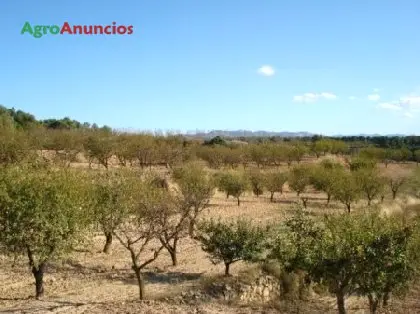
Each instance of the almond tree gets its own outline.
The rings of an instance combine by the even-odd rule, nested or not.
[[[265,188],[271,193],[270,197],[270,201],[273,202],[274,200],[274,193],[278,191],[281,195],[283,192],[283,187],[286,182],[288,179],[288,172],[273,171],[265,174]]]
[[[405,187],[408,182],[409,184],[409,180],[411,173],[408,169],[395,169],[393,170],[387,170],[385,173],[385,177],[388,183],[388,186],[392,193],[392,199],[395,200],[397,196],[397,195],[401,190],[401,189]]]
[[[289,187],[295,192],[296,192],[298,197],[299,197],[301,193],[305,192],[305,191],[307,187],[310,183],[310,178],[311,170],[309,167],[305,166],[296,166],[290,171],[288,181]]]
[[[168,195],[167,203],[168,207],[164,212],[163,210],[160,216],[161,221],[161,225],[167,226],[158,237],[160,242],[170,255],[173,266],[178,266],[178,260],[177,255],[179,240],[187,236],[188,236],[188,225],[189,221],[190,209],[185,203],[177,201],[173,198]]]
[[[345,205],[349,214],[351,211],[351,205],[359,200],[362,192],[360,186],[359,186],[353,173],[349,172],[345,172],[343,171],[341,175],[336,178],[336,180],[333,184],[333,197]]]
[[[391,294],[396,291],[404,292],[409,288],[409,284],[415,279],[415,265],[418,264],[418,254],[416,259],[410,258],[413,256],[410,251],[410,247],[413,237],[414,225],[406,226],[402,225],[400,221],[395,221],[395,219],[384,218],[376,216],[369,219],[370,225],[365,227],[363,234],[365,238],[362,252],[359,251],[360,256],[358,265],[360,277],[357,278],[357,294],[368,297],[370,312],[373,314],[377,313],[378,308],[382,305],[386,306]]]
[[[135,173],[120,170],[111,172],[99,173],[94,176],[94,181],[92,193],[94,218],[105,235],[106,241],[103,250],[104,253],[109,253],[110,251],[113,240],[113,234],[115,230],[123,221],[123,220],[133,203],[133,198],[136,193],[140,183],[139,178],[135,176]]]
[[[415,278],[415,268],[418,263],[419,254],[413,254],[413,250],[419,247],[417,243],[414,247],[413,234],[416,228],[415,224],[404,225],[401,220],[382,216],[377,210],[367,214],[355,215],[337,215],[323,218],[326,228],[323,239],[319,241],[316,249],[317,255],[315,265],[312,269],[313,278],[318,282],[322,281],[329,286],[330,291],[336,295],[339,313],[345,313],[345,298],[354,293],[368,298],[370,311],[372,314],[376,313],[381,302],[387,303],[390,294],[397,291],[404,292]]]
[[[379,196],[383,191],[385,186],[385,182],[384,178],[380,175],[376,169],[360,169],[362,170],[357,170],[354,174],[356,181],[360,188],[362,192],[368,200],[368,206],[370,206],[373,199]]]
[[[266,237],[266,231],[260,227],[252,225],[250,221],[239,219],[233,222],[228,222],[216,221],[212,220],[204,221],[199,225],[199,239],[202,244],[202,249],[209,254],[210,259],[213,264],[217,264],[223,262],[225,266],[225,276],[230,276],[230,265],[241,260],[247,261],[260,260],[264,252]]]
[[[174,170],[173,176],[178,188],[178,193],[180,197],[180,201],[181,217],[186,210],[188,213],[189,235],[194,239],[194,232],[196,223],[198,218],[206,207],[214,193],[215,186],[214,181],[208,174],[203,167],[196,163],[188,163]]]
[[[303,165],[296,166],[290,171],[288,181],[289,186],[292,190],[296,192],[298,197],[300,196],[301,199],[305,208],[307,207],[308,197],[306,196],[301,196],[301,194],[305,192],[307,188],[311,183],[311,175],[313,170],[310,166]]]
[[[264,175],[258,170],[252,170],[248,172],[249,181],[251,185],[253,194],[257,196],[258,197],[264,193]]]
[[[24,161],[32,160],[37,157],[34,149],[29,141],[26,133],[22,131],[17,130],[13,128],[8,128],[4,127],[3,129],[0,129],[0,165],[6,165],[15,164]]]
[[[337,178],[343,175],[344,169],[336,164],[332,165],[328,163],[321,163],[320,165],[316,166],[313,170],[311,174],[311,180],[310,178],[311,183],[315,188],[316,190],[324,192],[327,196],[327,205],[329,204],[333,194]]]
[[[109,168],[109,159],[113,156],[115,149],[115,137],[108,133],[104,132],[97,131],[88,137],[85,143],[85,151],[87,152],[90,162],[89,166],[91,166],[91,161],[92,159],[96,160],[107,169]]]
[[[61,163],[68,167],[70,166],[71,162],[75,162],[79,153],[83,151],[82,133],[78,130],[49,130],[46,132],[47,138],[46,148],[54,150],[55,154],[54,158],[56,162]]]
[[[145,293],[144,280],[142,274],[142,270],[151,263],[156,260],[164,247],[158,240],[161,234],[170,227],[166,223],[165,219],[160,218],[166,211],[171,210],[171,205],[167,201],[167,191],[153,187],[148,182],[144,182],[132,197],[132,201],[126,208],[125,215],[121,223],[115,228],[113,233],[121,244],[130,254],[132,265],[139,287],[139,298],[144,299]],[[151,250],[152,254],[146,253]]]
[[[171,169],[176,166],[182,163],[184,155],[184,150],[182,137],[174,135],[170,135],[164,139],[158,150],[158,154],[162,159],[165,164],[166,168]]]
[[[136,157],[135,135],[123,134],[118,134],[115,139],[115,154],[121,166],[125,167],[129,165],[132,166]]]
[[[249,182],[247,178],[244,173],[229,171],[231,172],[222,173],[218,180],[218,187],[220,191],[226,192],[227,197],[232,196],[237,199],[237,205],[240,206],[240,198],[249,188]]]
[[[82,239],[83,232],[89,223],[89,204],[86,192],[86,179],[78,170],[62,169],[57,170],[18,166],[2,170],[0,176],[0,231],[1,235],[0,242],[7,253],[26,255],[33,275],[35,279],[35,298],[41,298],[44,294],[44,273],[49,260],[60,258],[70,251],[77,241]]]
[[[136,156],[138,160],[139,166],[143,169],[148,166],[152,167],[153,162],[156,160],[157,146],[156,139],[152,135],[148,134],[140,134],[135,136],[134,148],[136,152]]]

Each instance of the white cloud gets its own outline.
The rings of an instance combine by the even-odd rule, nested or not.
[[[368,95],[368,100],[373,101],[378,101],[380,99],[380,95],[378,94],[370,94],[372,95]]]
[[[337,98],[338,97],[334,94],[326,92],[324,92],[320,94],[320,96],[321,98],[330,99],[332,100]]]
[[[379,103],[377,107],[382,109],[395,110],[402,110],[402,107],[397,104],[389,103]]]
[[[382,89],[378,88],[374,88],[373,91],[375,93],[377,93]]]
[[[411,95],[404,96],[395,101],[377,104],[377,108],[398,112],[400,116],[405,117],[410,119],[415,118],[420,111],[420,96],[413,94],[409,94]]]
[[[273,76],[275,73],[275,71],[273,67],[269,65],[264,65],[260,67],[257,72],[261,75],[266,76]]]
[[[355,96],[351,96],[350,95],[349,100],[356,100],[359,99]]]
[[[401,97],[400,100],[400,104],[407,107],[411,110],[416,110],[420,109],[420,96],[407,96],[405,97]]]
[[[311,103],[315,102],[321,99],[332,100],[338,99],[336,98],[338,97],[334,94],[329,92],[324,92],[320,93],[306,93],[302,95],[297,95],[293,97],[293,100],[294,102]]]

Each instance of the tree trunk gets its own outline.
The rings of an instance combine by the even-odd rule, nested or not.
[[[383,307],[387,307],[389,303],[390,295],[391,294],[387,291],[386,291],[383,297],[383,301],[382,303]]]
[[[271,192],[270,201],[271,202],[275,201],[274,200],[274,192]]]
[[[327,205],[329,205],[331,198],[331,194],[327,194]]]
[[[190,217],[189,225],[188,229],[189,235],[193,240],[195,236],[195,219],[191,219]]]
[[[395,200],[397,193],[397,191],[396,190],[392,190],[392,194],[393,200]]]
[[[176,266],[178,265],[177,261],[177,257],[176,250],[168,250],[172,261],[172,266]]]
[[[379,299],[374,297],[370,294],[368,295],[369,305],[370,313],[372,314],[376,314],[378,306]]]
[[[110,252],[111,247],[113,239],[112,233],[110,232],[105,232],[106,241],[104,246],[103,251],[104,253],[109,254]]]
[[[230,271],[229,273],[230,268],[230,264],[232,263],[226,263],[225,261],[225,275],[226,277],[230,276]]]
[[[348,203],[346,205],[347,210],[350,215],[351,212],[351,205],[352,204]]]
[[[237,201],[237,205],[240,206],[240,198],[238,196]]]
[[[169,251],[171,258],[173,267],[178,265],[177,256],[177,248],[178,238],[177,235],[174,239],[173,245],[172,246]]]
[[[143,278],[141,274],[141,269],[140,271],[139,267],[133,265],[133,267],[132,267],[134,271],[138,282],[139,290],[139,299],[142,300],[144,299],[144,282]]]
[[[34,276],[35,280],[35,293],[36,299],[39,299],[43,297],[44,296],[43,277],[45,268],[45,264],[43,263],[42,263],[37,267],[33,266],[32,268],[32,272]]]
[[[345,303],[344,293],[341,291],[340,291],[336,293],[336,298],[337,302],[338,312],[340,314],[346,314]]]
[[[371,206],[371,198],[368,198],[368,202],[367,205],[370,206]]]

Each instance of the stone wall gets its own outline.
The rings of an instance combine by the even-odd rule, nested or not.
[[[255,280],[246,283],[237,278],[233,278],[227,282],[217,282],[213,283],[206,289],[208,294],[216,298],[222,299],[226,301],[237,301],[245,303],[252,302],[267,302],[280,297],[280,283],[275,277],[268,275],[262,275]]]

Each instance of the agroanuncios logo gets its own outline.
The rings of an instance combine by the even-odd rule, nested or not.
[[[72,25],[65,21],[61,26],[57,25],[32,25],[26,21],[21,31],[22,35],[26,33],[36,38],[40,38],[45,35],[51,34],[52,35],[62,35],[66,34],[73,35],[129,35],[133,34],[133,25],[126,26],[124,25],[117,25],[116,22],[112,22],[112,25]]]

